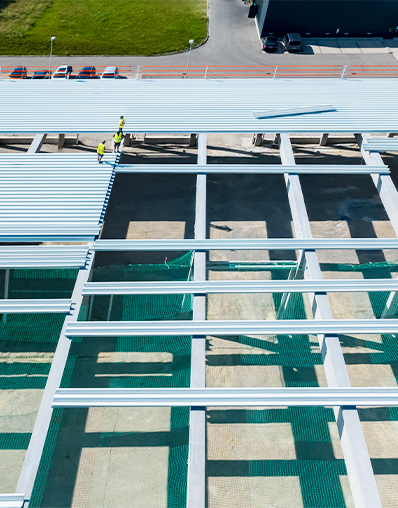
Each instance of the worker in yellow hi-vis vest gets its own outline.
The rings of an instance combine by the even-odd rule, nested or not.
[[[105,141],[103,141],[99,143],[97,147],[98,161],[100,163],[102,163],[102,159],[104,154],[105,148]]]
[[[124,125],[125,125],[125,121],[123,116],[120,117],[119,125],[119,129],[122,133],[123,129]]]
[[[114,152],[120,152],[120,150],[119,150],[121,142],[124,137],[121,130],[120,130],[113,136],[114,140]]]

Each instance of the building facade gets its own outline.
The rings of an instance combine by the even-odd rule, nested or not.
[[[271,34],[281,36],[289,32],[297,32],[303,37],[378,37],[392,38],[398,35],[398,0],[257,0],[257,21],[260,33],[263,37]]]

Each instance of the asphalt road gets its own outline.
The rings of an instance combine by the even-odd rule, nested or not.
[[[284,65],[355,64],[398,64],[394,54],[398,52],[398,40],[388,42],[392,48],[390,53],[381,39],[365,39],[362,44],[353,40],[340,42],[332,39],[328,40],[306,40],[303,53],[295,54],[283,53],[282,45],[276,54],[266,54],[262,52],[255,20],[247,18],[249,7],[241,0],[208,0],[209,10],[209,36],[206,43],[192,51],[190,65]],[[91,56],[61,57],[53,56],[52,61],[53,68],[66,63],[71,64],[76,67],[90,64],[98,66],[103,65],[185,65],[187,61],[187,51],[177,54],[161,56],[144,57],[140,56]],[[0,66],[8,66],[19,65],[48,67],[50,57],[20,56],[2,56],[0,60]],[[53,48],[56,54],[56,42]]]

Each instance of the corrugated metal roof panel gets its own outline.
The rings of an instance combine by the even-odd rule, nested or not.
[[[48,241],[52,240],[89,241],[99,234],[104,213],[109,196],[117,154],[105,154],[103,164],[98,164],[96,154],[79,155],[67,154],[44,154],[0,155],[0,241]]]
[[[127,130],[134,133],[233,132],[395,132],[398,113],[398,90],[395,79],[324,79],[311,78],[302,80],[280,79],[214,79],[98,80],[84,81],[74,80],[59,82],[52,80],[37,81],[33,80],[0,81],[0,133],[51,133],[116,132],[120,115],[125,117]],[[336,111],[263,119],[254,118],[253,112],[319,106],[326,103],[333,107]]]

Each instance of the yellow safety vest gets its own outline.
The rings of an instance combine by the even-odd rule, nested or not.
[[[116,133],[114,137],[115,143],[120,143],[122,139],[122,134],[120,133]]]
[[[97,148],[97,153],[102,155],[104,154],[105,146],[104,144],[100,143]]]
[[[124,125],[125,122],[124,119],[121,119],[119,122],[119,128],[122,129]]]

